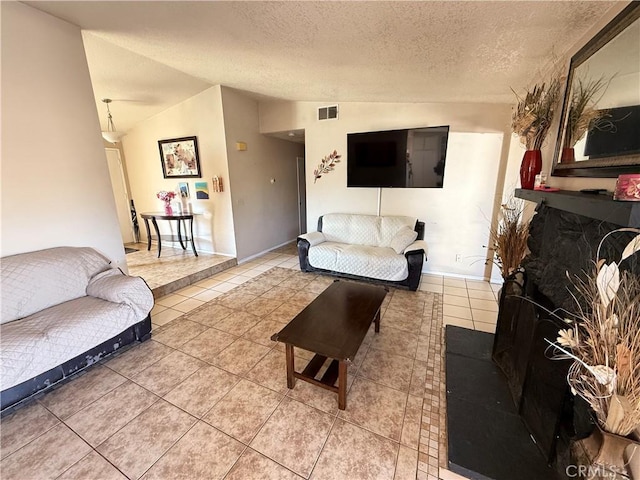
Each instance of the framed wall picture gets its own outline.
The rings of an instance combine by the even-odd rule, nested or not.
[[[178,182],[178,187],[180,194],[181,197],[186,199],[190,198],[189,190],[189,186],[187,182]]]
[[[195,182],[196,199],[209,199],[209,195],[208,184],[207,182]]]
[[[164,178],[183,178],[192,177],[201,178],[200,166],[197,142],[197,137],[193,136],[158,141],[159,148]]]

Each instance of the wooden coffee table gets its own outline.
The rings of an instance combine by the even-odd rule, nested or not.
[[[372,323],[375,322],[375,332],[379,332],[381,305],[388,290],[383,287],[336,280],[286,326],[279,332],[273,335],[270,339],[286,344],[287,387],[292,389],[297,378],[337,393],[339,409],[344,410],[346,405],[347,368],[355,356]],[[316,353],[302,372],[295,371],[294,346]],[[320,379],[314,378],[327,359],[333,359],[329,367]],[[338,386],[334,385],[337,378]]]

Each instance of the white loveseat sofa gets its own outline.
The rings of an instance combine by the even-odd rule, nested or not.
[[[50,387],[64,378],[99,360],[126,344],[150,338],[151,325],[150,312],[153,306],[153,294],[142,278],[124,275],[119,269],[110,267],[110,260],[91,248],[59,247],[1,258],[0,379],[0,403],[3,410],[40,391]]]
[[[318,230],[299,236],[297,242],[301,270],[307,272],[322,272],[351,278],[372,280],[376,282],[399,286],[404,286],[414,291],[418,288],[422,268],[427,252],[427,246],[424,240],[424,224],[413,217],[401,216],[380,216],[332,213],[320,217],[318,221]]]

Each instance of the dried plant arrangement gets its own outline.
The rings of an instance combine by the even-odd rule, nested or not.
[[[640,429],[640,278],[635,270],[620,270],[622,262],[632,262],[634,254],[640,250],[640,235],[636,235],[623,251],[620,261],[607,264],[605,260],[597,258],[593,273],[583,280],[577,279],[571,280],[579,292],[575,298],[577,313],[564,320],[569,327],[561,330],[555,343],[549,341],[556,353],[555,358],[567,358],[574,361],[568,372],[567,380],[573,394],[578,395],[588,402],[601,429],[609,433],[625,437]],[[602,240],[598,249],[598,257],[602,244],[608,236],[620,232],[640,233],[639,229],[623,228],[609,233]]]
[[[529,230],[529,223],[522,220],[523,207],[523,203],[512,198],[506,203],[501,205],[498,223],[497,227],[491,229],[490,234],[491,246],[494,252],[495,257],[493,261],[500,269],[503,279],[506,279],[516,271],[527,252],[527,241]]]
[[[580,78],[573,86],[567,115],[564,146],[566,148],[573,148],[577,142],[583,138],[586,133],[593,127],[594,122],[606,114],[605,110],[597,110],[593,107],[597,102],[596,98],[605,89],[608,83],[603,77],[596,80],[587,80]]]
[[[513,112],[511,126],[513,131],[518,137],[527,150],[540,150],[546,137],[556,112],[560,97],[561,83],[559,75],[553,75],[549,82],[534,86],[532,90],[528,90],[522,96],[512,90],[517,99],[517,104]]]
[[[335,164],[340,162],[341,154],[340,156],[335,149],[332,153],[322,159],[317,169],[314,170],[314,183],[325,174],[329,173],[329,172],[334,170]]]

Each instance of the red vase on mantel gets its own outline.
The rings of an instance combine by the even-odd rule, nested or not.
[[[540,150],[529,150],[525,151],[520,171],[520,181],[522,189],[534,190],[535,179],[536,175],[540,173],[542,168],[542,159]]]
[[[574,148],[570,148],[566,147],[562,149],[562,153],[560,162],[563,163],[571,163],[575,162],[575,152]]]

